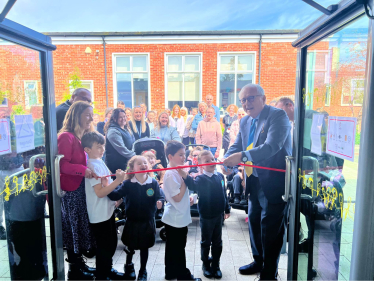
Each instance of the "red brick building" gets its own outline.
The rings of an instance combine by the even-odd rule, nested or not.
[[[213,95],[216,105],[224,108],[233,103],[239,104],[237,94],[243,85],[250,83],[259,83],[265,90],[268,102],[281,96],[293,96],[295,87],[297,50],[290,45],[297,37],[297,31],[290,30],[264,31],[221,31],[187,32],[91,33],[48,33],[57,47],[53,54],[56,104],[61,104],[72,91],[70,84],[73,73],[82,81],[83,85],[92,91],[96,111],[103,115],[106,107],[115,107],[119,100],[125,102],[126,107],[132,107],[146,102],[148,109],[162,110],[166,107],[170,108],[177,103],[189,108],[194,107],[209,94]],[[41,101],[41,90],[38,53],[25,48],[0,42],[0,92],[9,89],[13,97],[17,94],[17,99],[3,100],[0,110],[3,114],[12,110],[12,106],[16,104],[23,105],[33,111]],[[326,92],[327,81],[324,77],[331,76],[332,66],[339,56],[330,45],[322,42],[310,49],[311,58],[315,57],[313,67],[307,72],[313,75],[307,86],[308,97],[315,103],[310,108],[323,110],[325,106],[336,105],[330,114],[341,115],[353,110],[356,114],[361,107],[359,103],[349,105],[341,93],[341,88],[337,87],[337,96]]]

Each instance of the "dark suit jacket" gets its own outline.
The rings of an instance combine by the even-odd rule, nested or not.
[[[254,148],[250,150],[250,154],[253,160],[254,165],[280,169],[285,169],[285,157],[292,154],[291,143],[291,136],[290,132],[291,126],[287,114],[283,110],[265,105],[264,109],[260,113],[254,138]],[[278,204],[283,202],[282,197],[285,187],[285,173],[272,171],[261,169],[256,169],[261,186],[268,201],[273,204]],[[246,150],[251,123],[253,118],[249,116],[245,116],[240,121],[240,129],[234,144],[229,149],[225,156],[225,158],[236,152],[241,152]]]

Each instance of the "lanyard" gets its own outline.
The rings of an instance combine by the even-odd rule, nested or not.
[[[139,139],[141,138],[141,122],[140,125],[140,129],[137,125],[135,120],[135,124],[137,128]]]

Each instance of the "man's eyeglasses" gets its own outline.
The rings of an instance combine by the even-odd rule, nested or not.
[[[253,102],[255,98],[255,97],[259,96],[263,96],[261,95],[253,95],[255,96],[250,96],[246,98],[240,99],[240,103],[243,104],[244,104],[248,101],[249,102]]]

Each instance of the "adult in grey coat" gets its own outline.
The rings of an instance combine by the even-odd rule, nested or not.
[[[275,280],[277,275],[279,257],[282,245],[286,219],[287,208],[286,203],[281,199],[284,193],[285,173],[281,172],[245,167],[246,177],[246,188],[249,193],[248,211],[249,223],[249,231],[254,262],[241,267],[239,271],[242,275],[247,275],[260,273],[260,280]],[[224,165],[232,168],[241,162],[269,168],[285,169],[285,157],[291,154],[291,145],[290,124],[287,115],[283,110],[265,105],[266,98],[263,88],[255,83],[244,86],[239,94],[239,98],[248,116],[243,117],[240,122],[240,129],[234,144],[229,149],[225,156]]]

